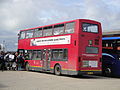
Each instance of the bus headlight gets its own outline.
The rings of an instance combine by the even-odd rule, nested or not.
[[[120,60],[120,58],[117,59]]]

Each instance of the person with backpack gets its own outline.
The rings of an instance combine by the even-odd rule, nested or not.
[[[14,61],[15,56],[11,53],[9,51],[4,57],[5,63],[6,61],[6,66],[7,70],[12,70],[12,65]]]

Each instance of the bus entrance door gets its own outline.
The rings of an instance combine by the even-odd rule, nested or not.
[[[44,49],[43,52],[43,58],[42,69],[45,71],[49,71],[50,69],[50,61],[51,57],[50,59],[51,53],[49,49]]]

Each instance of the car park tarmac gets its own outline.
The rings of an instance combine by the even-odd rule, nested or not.
[[[58,76],[51,74],[47,73],[35,72],[19,71],[3,71],[5,72],[0,71],[0,90],[120,90],[120,80],[119,78],[115,78],[99,76],[92,75],[82,76],[69,76],[61,75],[63,76]]]

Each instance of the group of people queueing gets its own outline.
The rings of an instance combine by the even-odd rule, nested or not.
[[[23,53],[18,54],[17,52],[13,53],[9,52],[5,53],[2,51],[0,53],[0,70],[4,71],[5,70],[24,70],[24,58]]]

